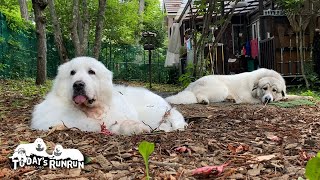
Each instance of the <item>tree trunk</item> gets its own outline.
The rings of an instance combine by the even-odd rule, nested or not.
[[[143,0],[139,0],[139,12],[138,10],[139,15],[142,15],[144,11],[145,5],[145,1]]]
[[[299,55],[300,54],[301,70],[302,75],[306,84],[306,86],[309,90],[309,83],[307,78],[306,77],[304,66],[303,45],[303,39],[302,41],[303,37],[302,39],[303,34],[303,30],[302,15],[299,15],[299,23],[300,27],[299,36],[299,47],[300,51]]]
[[[83,25],[81,15],[80,4],[79,7],[79,15],[77,21],[77,31],[79,38],[80,45],[83,41]],[[82,52],[81,53],[82,55]]]
[[[83,10],[83,21],[82,26],[83,24],[82,33],[81,50],[82,55],[86,55],[87,54],[88,44],[89,27],[89,14],[88,9],[87,0],[83,0],[82,4]]]
[[[47,0],[32,0],[32,4],[34,11],[36,26],[37,47],[38,52],[37,55],[37,70],[36,85],[40,85],[45,83],[47,74],[46,70],[47,58],[46,53],[47,49],[46,44],[46,34],[45,30],[46,30],[45,26],[46,20],[44,14],[44,10],[48,4]]]
[[[51,17],[54,30],[54,34],[55,44],[57,48],[60,59],[60,64],[62,64],[68,61],[68,57],[66,48],[65,47],[59,22],[58,19],[55,9],[54,0],[48,0],[49,9]]]
[[[96,27],[95,36],[94,48],[93,50],[94,54],[94,58],[98,59],[99,57],[101,46],[102,33],[103,33],[104,18],[106,9],[106,0],[99,0],[99,7],[97,17]]]
[[[203,67],[205,63],[205,59],[203,57],[206,42],[204,41],[206,40],[209,33],[209,28],[211,24],[212,16],[214,9],[216,3],[212,1],[209,1],[208,10],[204,16],[204,19],[202,33],[198,41],[198,47],[196,52],[194,53],[198,53],[197,58],[200,58],[200,68],[198,76],[201,77],[202,77],[203,73],[203,71],[205,67]]]
[[[28,21],[28,17],[29,19],[28,15],[28,11],[27,4],[26,0],[17,0],[19,1],[20,9],[21,17],[26,20]]]
[[[139,7],[138,11],[139,19],[138,23],[139,25],[139,29],[140,31],[143,30],[143,17],[145,6],[145,0],[139,0]],[[136,35],[136,44],[140,44],[139,43],[141,39],[141,36],[140,35]]]
[[[75,57],[81,56],[81,47],[78,32],[78,27],[79,9],[79,0],[73,0],[73,19],[71,25],[71,34],[72,40],[74,47],[75,53]]]

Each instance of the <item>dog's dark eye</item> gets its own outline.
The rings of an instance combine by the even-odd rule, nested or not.
[[[278,90],[274,89],[271,91],[275,92]]]
[[[88,73],[94,75],[95,75],[95,71],[91,70],[89,70]]]
[[[264,86],[263,90],[267,90],[269,88],[265,87]]]
[[[72,70],[70,73],[70,75],[75,75],[76,71]]]

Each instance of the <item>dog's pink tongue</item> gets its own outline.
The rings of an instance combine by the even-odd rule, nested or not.
[[[80,104],[84,103],[86,101],[86,97],[81,95],[79,95],[75,97],[74,98],[75,103]]]

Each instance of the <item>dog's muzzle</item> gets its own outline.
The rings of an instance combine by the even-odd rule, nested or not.
[[[264,99],[264,103],[270,103],[272,100],[270,96],[266,96]]]
[[[82,81],[76,81],[73,85],[73,101],[77,104],[82,104],[86,102],[88,98],[87,98],[85,90],[85,83]]]
[[[85,83],[82,81],[76,81],[73,85],[73,100],[76,104],[80,105],[85,103],[87,102],[88,104],[92,104],[97,100],[95,99],[89,99],[87,95],[86,94],[85,87]]]

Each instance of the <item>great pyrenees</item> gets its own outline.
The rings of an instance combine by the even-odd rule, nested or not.
[[[211,102],[216,102],[231,101],[237,103],[249,103],[253,104],[258,103],[268,103],[274,101],[278,101],[283,99],[289,97],[286,93],[286,86],[284,78],[277,72],[273,70],[262,68],[251,72],[247,72],[233,75],[211,75],[205,76],[197,80],[189,85],[186,89],[179,93],[175,95],[166,98],[167,101],[173,104],[184,104],[201,103],[208,104]],[[292,100],[293,99],[298,96],[291,96]]]
[[[163,130],[167,132],[178,129],[184,129],[186,123],[183,117],[177,110],[173,108],[162,98],[146,89],[133,87],[115,86],[112,81],[112,72],[107,69],[102,63],[93,58],[87,57],[77,57],[59,67],[52,89],[45,98],[45,100],[36,106],[32,115],[31,128],[43,130],[47,130],[52,126],[63,124],[70,128],[75,127],[85,131],[100,131],[102,123],[106,125],[107,129],[113,133],[126,135],[137,134],[154,130]]]

